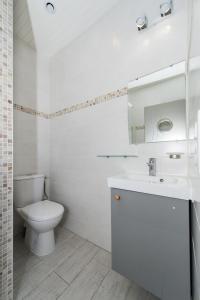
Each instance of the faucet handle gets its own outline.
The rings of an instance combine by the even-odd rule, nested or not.
[[[149,162],[147,162],[148,167],[149,166],[156,162],[156,158],[149,158]]]

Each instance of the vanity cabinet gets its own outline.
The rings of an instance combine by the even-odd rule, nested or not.
[[[163,300],[190,300],[190,230],[189,211],[190,203],[189,201],[142,193],[112,188],[111,193],[112,199],[111,203],[112,219],[112,268],[129,279],[135,282],[156,296]]]

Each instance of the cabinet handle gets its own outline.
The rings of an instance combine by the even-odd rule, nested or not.
[[[119,201],[121,197],[119,196],[121,195],[115,194],[114,197],[115,200],[118,201]]]

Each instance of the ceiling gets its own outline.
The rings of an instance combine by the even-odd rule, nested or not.
[[[14,0],[14,35],[16,35],[23,40],[30,46],[33,48],[35,48],[35,42],[30,18],[29,13],[27,2],[27,0]]]
[[[14,0],[21,3],[27,1],[34,34],[35,42],[37,50],[47,55],[51,56],[67,45],[84,32],[92,25],[96,22],[114,6],[121,0],[54,0],[50,1],[56,6],[56,14],[49,14],[45,8],[46,1],[42,0]],[[18,17],[20,20],[16,20],[18,35],[22,36],[23,35],[26,39],[31,40],[30,30],[25,35],[25,31],[28,31],[29,25],[25,24],[24,18],[27,20],[22,6],[17,9],[18,13]],[[24,34],[19,33],[20,29]]]

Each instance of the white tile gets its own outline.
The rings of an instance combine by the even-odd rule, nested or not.
[[[149,156],[159,156],[159,162],[158,169],[165,172],[185,174],[187,163],[185,159],[175,162],[165,157],[167,151],[178,151],[185,152],[186,147],[185,143],[167,143],[130,146],[128,141],[127,118],[127,96],[51,120],[41,120],[27,114],[15,111],[15,139],[14,156],[15,174],[41,172],[50,175],[50,198],[63,204],[66,209],[64,225],[76,233],[106,249],[111,250],[111,227],[110,194],[106,180],[108,176],[131,171],[137,171],[148,172],[146,162]],[[133,21],[146,7],[149,12],[149,22],[156,18],[159,12],[155,9],[155,2],[159,10],[158,0],[140,1],[136,6],[132,0],[119,1],[119,5],[70,45],[53,57],[50,63],[38,54],[17,41],[14,54],[15,72],[14,80],[15,86],[14,95],[17,103],[43,110],[55,111],[125,86],[133,79],[184,59],[186,51],[186,1],[178,0],[174,3],[174,14],[162,22],[159,27],[154,27],[140,35],[133,25]],[[136,159],[100,159],[95,156],[101,154],[136,153],[140,156]],[[173,44],[173,51],[168,52],[169,46]],[[166,27],[171,28],[169,32],[165,32]],[[144,41],[149,41],[149,45],[145,46]]]
[[[167,173],[174,173],[185,174],[187,162],[184,158],[178,162],[166,159],[166,151],[186,151],[186,143],[165,143],[134,146],[129,146],[127,124],[127,97],[125,96],[106,103],[94,106],[51,120],[50,138],[51,142],[50,168],[51,180],[51,196],[56,198],[69,209],[64,224],[68,228],[107,250],[111,250],[110,213],[110,198],[106,180],[108,176],[131,171],[149,172],[146,165],[147,158],[153,156],[160,158],[158,169]],[[132,0],[123,1],[98,23],[88,31],[73,42],[70,46],[63,49],[52,58],[50,71],[51,75],[51,110],[56,111],[63,108],[92,98],[113,90],[126,86],[130,80],[170,65],[185,58],[186,46],[185,34],[187,25],[185,1],[177,0],[174,6],[174,14],[164,21],[158,26],[146,31],[141,35],[133,25],[133,21],[143,10],[148,8],[148,17],[150,22],[157,17],[158,12],[154,9],[156,1],[139,1],[136,6]],[[96,159],[97,154],[136,153],[140,156],[136,159]],[[170,32],[161,35],[162,30],[166,31],[166,25],[171,28]],[[169,45],[173,45],[173,51],[169,53]],[[148,40],[149,46],[143,45]]]

